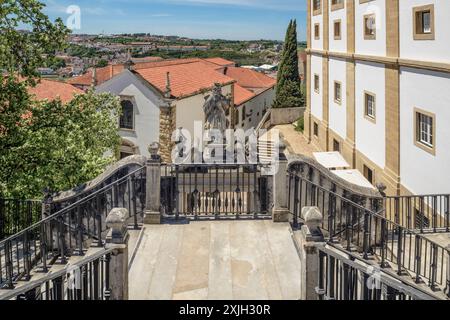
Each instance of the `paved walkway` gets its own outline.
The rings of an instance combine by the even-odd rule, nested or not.
[[[185,299],[200,300],[210,299],[237,300],[261,300],[265,299],[282,300],[295,300],[300,298],[300,261],[292,239],[289,224],[276,224],[269,221],[218,221],[216,222],[194,222],[182,225],[147,226],[143,233],[143,237],[130,271],[130,299],[135,300]]]
[[[297,132],[292,124],[285,125],[281,125],[275,126],[270,129],[276,129],[280,131],[280,133],[284,138],[287,145],[287,152],[292,154],[301,154],[309,157],[313,157],[313,153],[321,151],[312,145],[308,143],[304,135],[299,132]]]

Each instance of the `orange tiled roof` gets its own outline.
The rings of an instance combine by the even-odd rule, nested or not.
[[[256,96],[256,94],[244,88],[238,84],[234,84],[234,102],[235,106],[238,106],[246,102]]]
[[[235,66],[236,64],[235,62],[221,58],[217,57],[219,58],[210,58],[204,59],[204,60],[215,64],[221,66],[225,67],[226,66]]]
[[[51,101],[60,98],[63,103],[69,102],[73,99],[75,94],[81,94],[84,92],[70,84],[62,82],[44,79],[41,79],[36,86],[29,89],[29,93],[35,96],[37,100],[42,100],[47,99]]]
[[[235,80],[218,72],[206,64],[195,60],[193,61],[172,61],[172,63],[156,63],[157,65],[144,69],[137,68],[135,72],[141,76],[145,80],[162,92],[165,92],[166,86],[167,72],[170,73],[171,91],[172,97],[179,98],[189,96],[206,89],[212,88],[216,82],[224,85],[234,83]]]
[[[236,80],[239,85],[247,89],[267,89],[272,87],[276,84],[276,80],[261,73],[250,69],[234,67],[228,67],[226,70],[226,75]]]
[[[97,86],[109,80],[116,75],[120,73],[124,70],[124,65],[120,64],[116,65],[109,65],[105,67],[96,69],[96,78]],[[89,69],[88,72],[80,76],[71,79],[66,82],[74,85],[89,86],[92,84],[92,75],[93,69]]]

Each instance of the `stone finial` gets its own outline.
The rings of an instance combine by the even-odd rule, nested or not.
[[[160,144],[158,142],[154,142],[150,144],[148,148],[149,154],[150,152],[151,159],[155,160],[158,159],[158,153],[160,148]]]
[[[323,220],[323,216],[318,207],[304,207],[301,212],[301,216],[307,226],[312,234],[319,232],[320,232],[319,228],[322,224]]]
[[[127,234],[127,220],[129,216],[128,210],[124,208],[113,208],[110,212],[106,219],[106,224],[109,229],[111,229],[111,233],[108,237],[109,242],[116,244],[122,244],[126,240]]]

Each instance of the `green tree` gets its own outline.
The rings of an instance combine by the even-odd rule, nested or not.
[[[102,68],[108,66],[108,64],[109,64],[107,60],[103,59],[102,59],[96,64],[96,68]]]
[[[286,34],[285,42],[279,67],[277,81],[276,92],[276,96],[273,107],[280,108],[302,106],[304,105],[304,97],[301,90],[301,82],[299,74],[298,65],[297,36],[297,25],[296,20],[292,20],[289,25]]]
[[[60,19],[52,23],[42,11],[44,5],[36,0],[3,0],[0,4],[0,197],[10,196],[17,197],[39,197],[43,188],[48,187],[56,190],[68,189],[95,177],[112,159],[103,156],[107,150],[113,150],[118,144],[117,126],[117,112],[119,105],[117,99],[107,95],[96,95],[92,93],[77,97],[66,106],[59,100],[51,102],[46,101],[42,102],[35,101],[28,93],[29,87],[35,85],[39,77],[37,68],[45,65],[49,58],[54,58],[56,51],[63,50],[66,45],[66,38],[69,32]]]

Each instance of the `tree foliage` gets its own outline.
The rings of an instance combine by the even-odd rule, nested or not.
[[[36,101],[28,92],[29,86],[34,86],[39,79],[37,68],[44,66],[46,61],[54,56],[55,52],[64,48],[68,31],[60,19],[52,23],[42,11],[44,5],[36,0],[3,0],[0,5],[0,197],[10,196],[24,198],[40,197],[43,189],[49,187],[53,190],[64,190],[85,182],[95,177],[106,165],[112,161],[112,157],[103,157],[108,150],[114,152],[118,144],[117,122],[119,103],[117,99],[105,94],[97,95],[92,92],[75,97],[69,104],[63,104],[60,100],[52,101]],[[20,32],[19,28],[27,30]]]
[[[297,26],[296,19],[290,22],[287,30],[285,42],[279,67],[276,91],[276,98],[273,106],[277,108],[292,107],[303,106],[304,102],[304,97],[301,90],[301,82],[299,74],[298,58]]]

